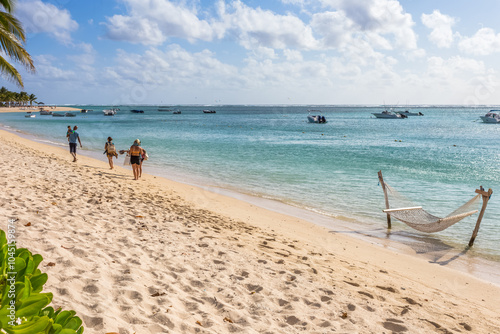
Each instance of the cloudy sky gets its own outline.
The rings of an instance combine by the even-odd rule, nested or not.
[[[43,0],[18,0],[15,14],[23,23],[28,35],[26,47],[35,60],[36,74],[24,74],[25,90],[38,96],[41,101],[60,104],[401,104],[500,104],[500,0],[397,1],[393,0],[115,0]],[[12,90],[20,90],[3,79],[1,84]]]

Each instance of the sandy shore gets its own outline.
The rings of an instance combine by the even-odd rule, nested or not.
[[[1,228],[6,229],[8,219],[17,218],[17,244],[45,257],[40,268],[50,276],[44,290],[54,293],[53,305],[76,310],[86,326],[86,333],[347,333],[500,333],[498,306],[500,287],[460,272],[331,231],[303,220],[263,209],[251,204],[195,187],[144,174],[141,181],[133,181],[131,170],[118,167],[112,172],[106,162],[81,156],[75,164],[66,150],[33,142],[0,130],[0,154],[4,167],[0,197]]]
[[[29,106],[25,107],[15,107],[10,108],[6,107],[0,107],[0,113],[15,112],[21,112],[25,113],[29,111],[36,112],[40,111],[40,107],[34,106]],[[81,109],[69,107],[53,106],[43,106],[44,109],[47,110],[55,112],[64,111],[77,111],[81,110]]]

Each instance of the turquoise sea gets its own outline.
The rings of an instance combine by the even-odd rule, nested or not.
[[[170,106],[174,110],[180,110],[182,114],[158,111],[158,106],[119,106],[118,114],[112,117],[104,117],[102,111],[110,106],[73,106],[93,110],[87,114],[79,113],[74,118],[42,116],[26,119],[22,113],[0,114],[0,123],[14,130],[33,135],[39,141],[66,146],[66,125],[78,125],[85,153],[106,160],[102,152],[107,136],[113,137],[117,149],[127,149],[137,137],[151,158],[144,165],[145,171],[181,181],[225,189],[278,201],[328,216],[347,218],[360,233],[386,238],[383,191],[378,183],[377,172],[382,169],[386,181],[413,201],[435,215],[444,217],[474,196],[474,190],[480,186],[494,190],[474,246],[467,255],[500,262],[499,238],[500,234],[500,147],[500,124],[484,124],[478,118],[494,107],[432,107],[414,106],[409,111],[422,112],[424,116],[401,119],[376,119],[370,113],[383,111],[384,107],[343,106]],[[414,231],[400,222],[394,222],[391,237],[404,242],[430,243],[438,248],[463,250],[471,235],[478,215],[474,215],[439,233],[427,234]],[[315,124],[307,122],[308,109],[321,110],[329,123]],[[145,114],[131,114],[130,109],[143,109]],[[216,114],[203,114],[202,109],[216,109]]]

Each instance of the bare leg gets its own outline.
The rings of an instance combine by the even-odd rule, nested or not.
[[[109,166],[110,164],[110,169],[113,169],[114,168],[113,163],[113,156],[108,156]]]

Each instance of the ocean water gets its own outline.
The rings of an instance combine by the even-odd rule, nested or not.
[[[481,186],[495,190],[490,200],[475,244],[468,254],[500,262],[499,236],[500,232],[500,148],[500,124],[484,124],[478,118],[493,107],[413,107],[411,111],[421,111],[425,116],[405,119],[376,119],[370,113],[383,111],[383,107],[343,106],[171,106],[183,113],[159,112],[157,106],[121,106],[117,116],[105,117],[101,112],[109,106],[76,106],[94,111],[71,118],[39,116],[30,119],[19,113],[0,114],[0,123],[11,129],[34,135],[38,141],[67,146],[65,137],[67,125],[78,125],[85,153],[106,161],[102,152],[107,136],[113,137],[117,149],[128,149],[137,137],[151,158],[144,165],[144,171],[177,180],[226,189],[274,200],[329,216],[342,218],[355,223],[361,233],[386,237],[383,191],[378,181],[377,172],[382,169],[386,181],[418,205],[437,216],[444,217],[474,196],[474,190]],[[414,231],[402,223],[393,220],[393,237],[402,240],[429,242],[440,247],[462,249],[468,243],[477,218],[476,214],[441,232],[429,234]],[[323,124],[307,123],[307,109],[320,109],[329,123]],[[129,109],[143,109],[145,114],[132,114]],[[216,114],[203,114],[202,109],[216,109]],[[123,156],[116,162],[121,165]]]

